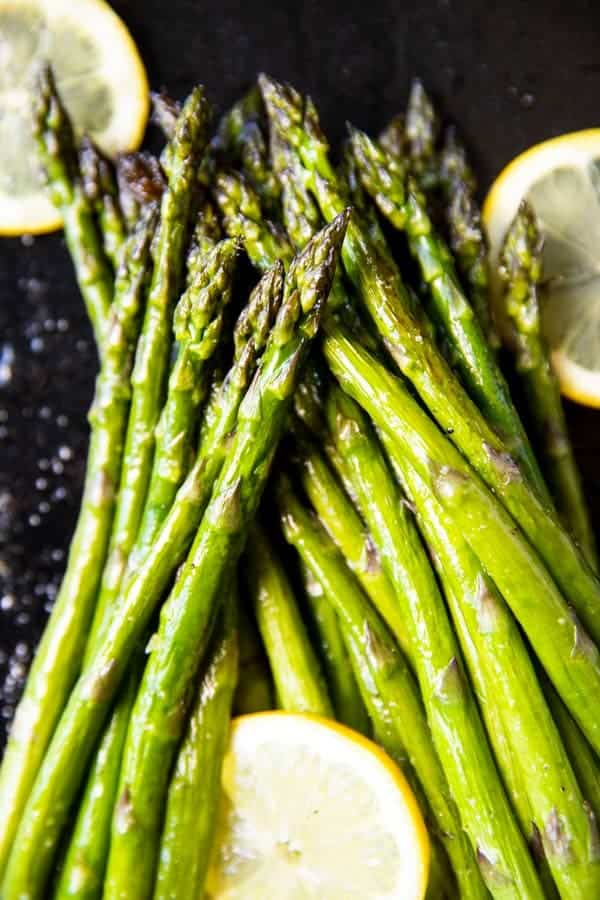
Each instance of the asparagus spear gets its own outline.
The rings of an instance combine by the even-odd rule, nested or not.
[[[97,900],[102,897],[104,871],[108,855],[110,836],[110,826],[118,784],[120,766],[127,729],[142,671],[143,656],[139,654],[120,693],[91,765],[71,835],[53,895],[54,900]]]
[[[425,483],[406,461],[390,447],[390,456],[395,462],[408,497],[412,502],[421,532],[426,540],[436,567],[469,670],[495,756],[522,829],[531,847],[539,843],[561,896],[583,900],[600,892],[600,858],[595,821],[591,820],[567,754],[545,699],[516,622],[479,562]]]
[[[117,180],[120,204],[127,227],[131,230],[135,225],[140,213],[147,203],[160,201],[165,190],[165,176],[156,157],[147,152],[135,152],[120,155],[117,159],[116,168]]]
[[[342,335],[328,335],[323,346],[327,361],[344,389],[363,407],[380,431],[388,436],[398,455],[404,454],[453,520],[455,529],[462,534],[509,605],[558,692],[592,745],[600,749],[600,729],[595,714],[593,697],[600,694],[600,663],[598,650],[566,602],[531,546],[524,538],[507,512],[479,479],[468,464],[411,396],[400,379],[390,373],[366,350]]]
[[[126,233],[125,224],[119,203],[116,175],[111,163],[101,153],[90,138],[84,137],[81,141],[79,152],[79,164],[84,193],[95,211],[103,241],[105,255],[117,271],[122,248]]]
[[[152,123],[158,126],[167,138],[170,141],[174,133],[177,119],[181,111],[181,104],[170,96],[165,90],[155,92],[151,92],[152,114],[151,115]]]
[[[328,418],[333,438],[351,473],[359,506],[382,556],[383,564],[396,590],[414,648],[414,661],[434,743],[466,831],[471,841],[488,888],[494,897],[544,897],[521,834],[515,821],[483,729],[476,702],[462,668],[460,651],[432,570],[412,518],[397,489],[375,438],[358,406],[338,389],[332,389],[328,398]]]
[[[596,823],[600,822],[600,763],[578,727],[550,683],[545,678],[544,683],[544,690],[548,702],[582,791],[591,812],[595,818]]]
[[[35,93],[34,129],[39,159],[47,181],[53,203],[61,211],[65,236],[74,267],[76,276],[96,338],[99,351],[102,356],[109,320],[109,312],[113,297],[114,280],[110,265],[105,255],[100,234],[94,218],[92,206],[86,197],[79,173],[75,140],[69,118],[56,90],[53,74],[49,67],[43,67],[39,75]]]
[[[396,160],[361,132],[353,130],[351,140],[363,183],[383,213],[397,227],[406,231],[411,252],[419,264],[422,277],[428,286],[435,315],[441,322],[447,338],[454,352],[455,363],[467,388],[488,421],[503,438],[526,476],[545,501],[548,495],[526,435],[497,362],[471,306],[460,288],[451,254],[429,219],[422,197]]]
[[[336,718],[356,731],[368,735],[372,732],[367,712],[349,657],[336,611],[325,598],[321,585],[306,566],[301,566],[302,578],[309,615],[327,678]]]
[[[423,190],[428,191],[438,186],[438,176],[436,162],[436,144],[439,128],[438,118],[432,102],[419,79],[414,79],[411,85],[405,120],[405,137],[411,169]]]
[[[270,166],[268,146],[265,137],[265,111],[258,86],[254,85],[247,93],[222,119],[213,145],[230,164],[240,168],[258,194],[269,215],[276,217],[279,212],[279,201],[280,189],[278,180]]]
[[[129,379],[141,317],[143,297],[148,275],[150,245],[156,222],[156,209],[149,208],[134,234],[127,241],[115,288],[115,300],[110,309],[104,355],[89,416],[91,432],[82,502],[61,587],[31,668],[23,696],[16,713],[0,773],[0,813],[2,821],[0,844],[0,878],[4,869],[24,806],[56,724],[81,665],[86,636],[106,555],[117,492],[130,398]]]
[[[238,624],[240,650],[239,655],[239,673],[238,682],[233,702],[234,715],[240,715],[275,709],[275,703],[273,689],[273,680],[269,663],[257,626],[243,605],[239,603],[238,616]]]
[[[203,655],[215,615],[225,572],[237,561],[264,488],[277,443],[284,427],[300,366],[318,329],[320,316],[330,288],[349,214],[345,212],[316,236],[301,255],[295,259],[286,276],[283,301],[260,370],[240,408],[236,432],[182,572],[162,610],[157,637],[145,671],[128,732],[112,836],[105,891],[105,898],[148,897],[153,883],[162,806],[170,765],[183,727],[189,686]]]
[[[380,133],[378,137],[378,141],[385,150],[400,160],[404,159],[409,153],[405,117],[400,113],[394,116]]]
[[[239,409],[263,352],[280,299],[282,278],[281,271],[274,271],[263,278],[253,293],[236,326],[234,363],[203,426],[197,458],[152,546],[147,559],[127,585],[101,647],[84,668],[72,692],[42,766],[23,817],[13,860],[13,874],[7,877],[7,885],[16,884],[15,892],[29,890],[34,897],[42,892],[67,816],[86,772],[86,767],[127,666],[147,628],[153,613],[178,566],[183,560],[198,526],[225,455],[230,434],[235,425]],[[39,846],[44,848],[44,856],[38,853]]]
[[[250,587],[250,592],[258,624],[271,666],[279,705],[285,710],[333,717],[333,712],[327,689],[318,661],[311,644],[292,589],[281,562],[265,532],[258,524],[250,530],[245,558],[245,569]]]
[[[137,570],[146,558],[191,463],[192,443],[196,428],[196,415],[205,379],[203,369],[218,343],[222,326],[223,308],[229,301],[237,248],[227,240],[205,257],[192,250],[193,262],[188,271],[188,287],[175,311],[175,332],[179,342],[179,353],[170,375],[167,399],[158,424],[155,456],[141,525],[129,559],[128,574]],[[78,825],[73,833],[61,875],[60,891],[65,891],[64,896],[95,896],[100,889],[108,848],[112,810],[117,788],[112,772],[118,772],[127,725],[118,727],[124,716],[123,707],[131,709],[132,700],[127,704],[127,698],[136,693],[141,673],[137,664],[122,691],[123,696],[117,703],[97,752],[78,813]],[[86,663],[92,658],[115,611],[105,592],[100,599],[86,650]],[[80,858],[88,859],[85,880],[81,873]],[[197,230],[196,240],[202,239],[205,230],[202,224]]]
[[[405,622],[401,614],[395,593],[381,566],[381,561],[376,548],[353,504],[315,443],[303,439],[297,447],[303,487],[320,520],[343,554],[349,567],[392,632],[404,654],[409,658],[411,653]]]
[[[596,547],[579,474],[569,438],[557,380],[552,370],[548,349],[542,334],[537,289],[541,276],[541,261],[542,239],[533,210],[524,200],[507,233],[501,253],[500,275],[505,287],[504,308],[510,332],[507,342],[515,358],[516,369],[522,381],[527,408],[558,510],[568,528],[581,546],[591,565],[597,566]]]
[[[235,619],[237,602],[236,592],[232,591],[230,596],[226,597],[205,669],[177,758],[168,791],[165,819],[161,840],[154,900],[195,900],[202,896],[216,827],[218,806],[221,793],[221,770],[229,734],[232,700],[238,677],[238,638]]]
[[[215,196],[223,218],[223,223],[226,233],[233,237],[243,238],[246,250],[253,264],[262,272],[270,267],[276,260],[280,260],[287,266],[293,257],[293,249],[283,230],[264,218],[259,197],[249,183],[242,177],[233,173],[218,173],[215,183]]]
[[[556,517],[525,480],[502,441],[464,391],[430,338],[427,330],[411,311],[411,302],[397,270],[380,256],[355,214],[348,228],[342,251],[344,266],[378,328],[394,362],[412,383],[436,419],[487,484],[497,493],[543,559],[558,584],[596,640],[600,642],[600,583]],[[295,92],[261,76],[261,85],[273,126],[295,146],[307,170],[311,186],[327,219],[336,214],[342,204],[335,177],[327,157],[327,148],[318,126],[312,106],[303,107],[302,100]],[[326,318],[325,331],[336,336],[336,325]]]
[[[226,307],[230,303],[239,248],[235,242],[224,240],[205,253],[198,252],[188,271],[188,285],[176,307],[174,317],[174,331],[178,346],[177,357],[169,375],[167,397],[156,428],[156,445],[147,494],[138,532],[131,556],[132,569],[144,559],[157,532],[172,504],[178,488],[184,479],[190,466],[199,409],[209,390],[209,364],[220,343]],[[190,259],[196,252],[194,247],[189,255]]]
[[[171,348],[171,323],[174,304],[182,274],[182,252],[190,209],[190,190],[208,134],[209,107],[201,89],[197,88],[189,96],[183,108],[171,146],[171,166],[167,188],[162,196],[161,215],[154,251],[154,267],[145,316],[132,375],[132,396],[120,485],[107,563],[103,575],[91,639],[95,642],[117,599],[129,556],[137,536],[148,488],[155,445],[155,432],[164,398],[165,381]],[[230,245],[224,257],[233,257],[233,249]],[[211,314],[214,309],[214,295],[210,295],[213,304],[207,304]],[[222,261],[215,260],[215,269]],[[186,300],[183,309],[189,308]]]
[[[376,738],[414,781],[414,772],[426,796],[434,819],[433,826],[449,855],[460,887],[460,896],[466,899],[489,897],[477,868],[475,856],[463,831],[458,814],[433,746],[418,688],[393,639],[364,595],[332,541],[318,523],[298,501],[287,478],[283,477],[277,481],[277,498],[285,537],[297,550],[303,562],[338,614],[356,677],[373,722]]]
[[[475,196],[476,181],[467,161],[465,148],[459,142],[454,127],[449,127],[445,132],[444,141],[439,160],[439,179],[445,201],[445,218],[449,233],[450,245],[453,251],[458,271],[468,290],[469,297],[490,346],[495,350],[499,349],[500,341],[493,320],[490,304],[489,267],[487,238],[481,220],[481,212]]]

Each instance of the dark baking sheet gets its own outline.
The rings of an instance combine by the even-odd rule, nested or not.
[[[531,143],[570,130],[600,125],[600,13],[597,3],[572,0],[568,3],[513,0],[496,4],[450,0],[406,5],[399,0],[280,2],[276,4],[182,0],[123,0],[112,4],[129,25],[143,55],[153,87],[163,86],[180,97],[197,81],[205,82],[214,101],[223,110],[262,69],[313,94],[331,138],[342,137],[346,119],[375,132],[404,104],[410,76],[420,74],[447,116],[457,120],[478,164],[483,189],[505,162]],[[0,239],[0,743],[62,572],[79,500],[87,434],[85,413],[90,400],[96,364],[94,346],[61,236],[54,235],[29,241]],[[600,414],[569,406],[568,416],[596,522],[600,525],[600,474],[596,463],[600,441]]]

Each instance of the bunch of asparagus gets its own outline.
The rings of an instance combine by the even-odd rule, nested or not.
[[[490,306],[487,250],[471,172],[454,130],[438,145],[438,118],[421,84],[414,83],[405,117],[396,117],[377,142],[353,129],[336,170],[311,100],[265,76],[225,117],[211,137],[209,104],[199,87],[181,104],[155,96],[155,119],[168,139],[159,161],[145,152],[119,160],[115,169],[88,140],[78,145],[48,70],[39,77],[35,119],[40,159],[62,219],[78,282],[97,337],[100,367],[90,418],[90,448],[81,509],[60,593],[31,669],[0,772],[0,874],[4,898],[200,898],[213,848],[222,761],[232,714],[274,707],[334,717],[374,738],[407,773],[433,837],[429,898],[591,898],[600,896],[600,730],[593,703],[600,695],[600,593],[593,536],[539,322],[540,239],[533,212],[524,204],[509,231],[502,255],[507,349],[515,355],[510,377],[522,382],[523,409],[517,410],[500,364],[505,362]],[[379,216],[401,231],[417,266],[401,273]],[[237,262],[244,251],[260,277],[248,295]]]

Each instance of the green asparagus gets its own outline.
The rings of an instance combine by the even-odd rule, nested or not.
[[[120,205],[129,231],[134,227],[142,209],[150,202],[160,202],[165,188],[165,176],[156,157],[147,152],[135,152],[120,155],[116,164],[116,171]]]
[[[186,476],[191,464],[199,408],[209,392],[209,363],[219,345],[223,330],[225,310],[231,299],[239,246],[230,240],[223,240],[206,253],[199,252],[188,274],[187,287],[176,307],[174,315],[174,331],[178,346],[177,356],[169,375],[167,397],[156,427],[156,445],[147,494],[138,532],[131,554],[131,565],[134,569],[145,557],[157,532],[172,504],[178,488]]]
[[[205,258],[200,256],[188,274],[188,287],[175,311],[175,332],[179,340],[179,353],[170,375],[167,400],[159,421],[152,475],[140,528],[128,562],[128,573],[136,571],[146,558],[191,463],[192,449],[191,444],[196,428],[196,413],[202,389],[202,367],[217,345],[222,325],[223,308],[229,300],[236,248],[231,242],[224,242]],[[86,881],[95,884],[94,891],[100,890],[107,851],[116,785],[110,777],[113,769],[118,770],[125,735],[118,726],[126,699],[139,685],[139,675],[129,675],[123,690],[124,699],[118,701],[98,750],[78,814],[81,825],[73,835],[62,872],[61,885],[81,884],[81,896],[92,896],[92,891],[78,874],[78,857],[89,857]],[[98,607],[86,650],[86,662],[91,659],[107,628],[114,611],[110,604]],[[67,896],[79,896],[73,886]],[[136,683],[132,688],[129,683],[133,679]],[[103,803],[98,807],[99,795]]]
[[[75,270],[77,280],[95,335],[101,357],[110,320],[109,312],[113,297],[114,282],[111,267],[105,255],[100,234],[91,204],[86,197],[79,171],[75,141],[70,120],[57,93],[53,75],[48,66],[41,70],[36,88],[34,118],[34,129],[39,159],[47,181],[53,203],[61,211],[65,236]]]
[[[293,249],[285,233],[273,223],[263,218],[260,198],[248,182],[242,177],[230,172],[221,172],[216,177],[215,194],[223,219],[224,228],[230,236],[243,238],[245,248],[252,262],[259,270],[263,271],[270,267],[277,260],[281,260],[287,267],[293,257]]]
[[[399,454],[393,454],[404,488],[415,509],[418,523],[434,561],[469,670],[495,756],[522,829],[531,847],[538,841],[562,898],[584,900],[600,892],[600,857],[597,836],[568,757],[545,699],[516,622],[479,562],[424,482]]]
[[[162,197],[161,214],[154,250],[154,268],[148,295],[146,312],[131,378],[132,396],[119,490],[108,557],[102,579],[90,642],[95,643],[110,616],[118,596],[130,553],[137,536],[148,488],[155,445],[155,431],[164,399],[165,382],[171,349],[171,323],[174,303],[182,276],[182,251],[189,218],[191,187],[201,155],[208,138],[209,108],[202,90],[198,87],[189,96],[182,110],[172,143],[172,163],[167,187]],[[211,313],[214,305],[208,304]]]
[[[407,177],[401,165],[363,133],[353,130],[351,141],[363,183],[383,213],[394,226],[406,231],[410,250],[419,264],[422,278],[428,286],[436,319],[441,321],[446,337],[452,348],[454,361],[468,390],[488,421],[503,439],[506,446],[514,455],[522,470],[544,501],[548,494],[526,435],[495,357],[469,302],[461,290],[449,250],[432,225],[419,192]]]
[[[81,142],[79,150],[79,165],[84,193],[95,212],[103,241],[104,251],[114,270],[118,269],[121,252],[126,233],[126,228],[119,202],[116,175],[109,160],[104,157],[91,139],[84,137]]]
[[[239,662],[239,674],[237,686],[233,701],[234,715],[241,715],[275,709],[272,673],[262,640],[256,624],[243,603],[238,602]]]
[[[53,900],[98,900],[102,897],[104,872],[109,849],[110,826],[118,784],[121,759],[130,717],[141,676],[143,656],[138,655],[118,698],[91,765],[65,855],[61,865],[58,880],[53,892]]]
[[[269,164],[269,153],[264,131],[265,119],[265,111],[259,89],[256,85],[222,118],[214,143],[229,164],[240,168],[258,194],[265,208],[271,216],[276,216],[279,210],[279,183]]]
[[[600,821],[600,762],[564,705],[546,678],[544,684],[544,690],[551,710],[587,804],[597,823]]]
[[[468,291],[468,295],[489,344],[496,352],[501,344],[495,326],[491,309],[489,264],[487,237],[481,221],[481,213],[475,196],[476,184],[474,176],[468,165],[464,148],[458,141],[455,129],[451,127],[446,130],[439,160],[439,178],[444,197],[446,222],[449,234],[450,245],[454,253],[458,271]]]
[[[237,561],[264,487],[277,444],[284,427],[301,364],[318,330],[319,322],[330,287],[350,213],[346,211],[315,237],[302,254],[295,259],[286,276],[283,301],[260,370],[240,408],[236,430],[184,568],[162,610],[160,624],[135,705],[126,742],[105,887],[105,899],[147,897],[152,889],[163,801],[170,765],[185,721],[186,697],[203,653],[214,620],[225,571]]]
[[[311,622],[316,644],[319,649],[335,713],[336,718],[356,731],[368,735],[372,732],[364,701],[351,666],[346,645],[336,611],[325,598],[321,585],[306,566],[302,566],[301,570],[308,616]]]
[[[291,586],[287,578],[282,564],[265,532],[258,524],[250,530],[245,558],[245,564],[251,596],[258,624],[271,666],[279,705],[287,711],[304,712],[333,717],[333,711],[325,682],[316,656],[310,641]]]
[[[358,579],[362,587],[392,632],[404,654],[410,659],[411,651],[406,628],[394,591],[382,568],[378,552],[355,508],[316,444],[296,435],[298,461],[301,470],[302,484],[321,521],[343,554],[349,567]]]
[[[537,287],[541,277],[541,261],[542,239],[533,210],[524,200],[507,233],[501,253],[500,275],[505,287],[503,307],[510,330],[507,342],[514,356],[516,369],[522,383],[529,417],[535,432],[541,457],[560,515],[593,566],[597,566],[596,548],[579,474],[569,438],[557,379],[552,370],[548,349],[542,333]]]
[[[504,508],[483,484],[467,463],[411,396],[403,383],[360,346],[341,335],[328,335],[324,344],[327,361],[343,387],[365,410],[379,429],[386,434],[399,457],[404,455],[452,518],[456,530],[463,535],[508,604],[561,697],[595,750],[600,750],[600,727],[594,712],[594,698],[600,690],[600,658],[597,648],[566,602],[530,544],[525,540]]]
[[[127,242],[115,285],[115,300],[110,309],[104,356],[89,417],[91,433],[81,507],[60,590],[30,671],[24,694],[17,710],[0,772],[0,805],[2,820],[0,843],[0,879],[4,870],[22,812],[47,747],[81,665],[86,637],[106,556],[119,480],[130,398],[129,380],[143,308],[143,298],[148,277],[150,245],[156,224],[156,208],[149,208],[137,229]]]
[[[177,757],[167,796],[164,826],[161,839],[154,900],[195,900],[202,896],[216,827],[218,806],[221,792],[221,769],[229,735],[232,700],[238,677],[238,638],[235,618],[237,602],[236,591],[225,599],[206,666]]]
[[[500,438],[488,424],[463,389],[432,342],[429,333],[411,311],[411,302],[397,271],[378,252],[354,214],[341,251],[345,268],[373,319],[394,362],[412,383],[436,419],[487,484],[496,492],[537,550],[560,587],[593,637],[600,642],[600,583],[556,517],[525,480]],[[261,75],[260,81],[272,122],[296,147],[311,179],[311,186],[327,219],[338,213],[342,204],[323,138],[314,117],[314,108],[307,106],[305,118],[301,96]],[[325,330],[335,337],[336,325],[326,318]]]
[[[12,865],[14,873],[7,875],[5,888],[7,898],[29,890],[34,898],[42,892],[68,814],[85,774],[85,770],[130,659],[147,629],[154,611],[177,568],[183,560],[197,529],[225,455],[228,439],[235,425],[239,409],[263,352],[280,300],[282,273],[276,270],[263,278],[253,293],[236,326],[234,363],[224,382],[212,415],[204,423],[197,458],[152,546],[145,563],[126,586],[102,646],[85,667],[74,687],[34,786],[23,817]],[[37,849],[43,846],[45,852],[42,856]]]
[[[439,128],[438,116],[430,99],[420,79],[414,79],[411,86],[405,119],[405,137],[411,169],[423,190],[428,191],[438,186],[438,175],[436,161],[436,145]]]
[[[427,798],[433,818],[433,827],[448,852],[464,899],[489,897],[477,868],[476,858],[463,831],[457,811],[435,752],[416,683],[389,633],[365,597],[330,538],[297,500],[287,479],[281,477],[277,483],[277,496],[284,533],[288,541],[296,547],[303,561],[339,616],[355,673],[372,719],[376,738],[409,775],[414,771]]]
[[[328,401],[328,418],[334,440],[350,471],[359,507],[369,526],[381,554],[383,564],[396,590],[413,645],[416,670],[434,743],[463,824],[478,858],[483,877],[492,896],[504,898],[544,897],[522,836],[515,821],[490,749],[474,698],[463,669],[460,651],[431,567],[412,518],[398,491],[375,438],[358,406],[339,389],[332,389]]]

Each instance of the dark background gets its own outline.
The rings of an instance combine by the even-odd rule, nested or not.
[[[195,0],[122,0],[113,4],[129,26],[144,58],[153,89],[164,85],[174,96],[183,96],[196,81],[203,81],[220,110],[226,108],[262,69],[313,94],[332,140],[342,137],[346,119],[375,133],[405,102],[410,77],[420,75],[445,114],[458,122],[477,164],[483,192],[500,168],[528,145],[566,131],[600,125],[600,14],[597,2],[500,1],[493,10],[490,3],[443,0],[406,5],[399,0],[360,0],[263,3]],[[90,331],[61,236],[54,235],[29,241],[0,239],[0,744],[3,724],[9,721],[35,643],[55,594],[77,510],[87,439],[85,412],[91,398],[96,359]],[[569,406],[568,415],[596,521],[600,525],[600,475],[596,462],[600,441],[600,414]]]

